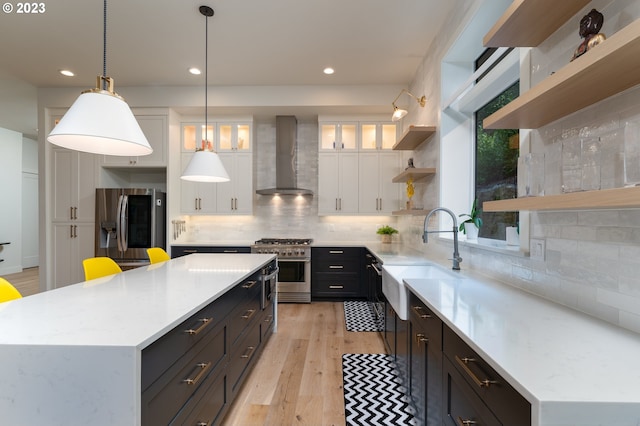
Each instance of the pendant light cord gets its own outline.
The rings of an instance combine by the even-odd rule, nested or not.
[[[104,3],[103,14],[103,73],[103,77],[107,77],[107,64],[106,66],[107,60],[107,0],[104,0],[103,5]],[[104,78],[102,82],[103,90],[107,90],[107,82]]]
[[[205,16],[205,137],[206,143],[204,148],[206,149],[206,145],[208,144],[208,83],[208,22],[209,16]]]

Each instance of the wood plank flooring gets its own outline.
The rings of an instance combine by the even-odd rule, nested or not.
[[[385,353],[384,344],[378,332],[346,332],[343,302],[314,302],[310,304],[278,304],[278,332],[272,335],[222,423],[226,426],[277,425],[345,425],[342,373],[342,353]],[[24,296],[39,293],[38,268],[29,268],[20,273],[5,276]]]
[[[278,332],[273,334],[223,422],[224,426],[275,425],[345,425],[342,373],[342,353],[385,353],[384,345],[378,332],[346,332],[342,302],[314,302],[310,304],[278,304]]]

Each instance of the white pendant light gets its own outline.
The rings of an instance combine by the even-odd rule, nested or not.
[[[181,179],[189,181],[202,182],[226,182],[230,180],[229,176],[224,166],[217,153],[206,149],[210,141],[206,141],[203,145],[203,149],[199,150],[197,148],[194,155],[185,169],[182,174]],[[200,6],[199,11],[205,18],[205,118],[204,133],[206,138],[208,123],[208,31],[208,18],[214,15],[213,9],[207,6]]]
[[[51,143],[69,149],[97,154],[120,156],[141,156],[151,154],[153,150],[150,145],[126,102],[114,92],[113,79],[106,77],[106,37],[107,15],[107,0],[104,0],[104,19],[103,44],[104,50],[103,75],[97,77],[96,89],[87,90],[82,93],[48,136],[47,140]]]

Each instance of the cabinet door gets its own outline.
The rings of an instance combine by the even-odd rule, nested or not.
[[[205,183],[185,181],[180,179],[181,191],[181,212],[184,214],[212,214],[216,212],[217,199],[216,190],[216,183]],[[186,167],[193,155],[188,153],[182,153],[182,171]]]
[[[94,252],[94,223],[68,223],[66,224],[55,224],[53,228],[54,240],[54,251],[53,255],[54,273],[54,287],[57,288],[84,281],[84,273],[82,264],[82,260],[88,257],[92,257]]]
[[[326,152],[331,151],[357,151],[358,147],[358,128],[357,123],[336,123],[322,123],[319,125],[320,129],[320,133],[319,137],[320,143],[319,149]]]
[[[237,178],[235,163],[235,153],[218,153],[219,156],[231,180],[227,182],[215,183],[216,190],[217,208],[215,212],[223,214],[232,214],[234,211],[234,200],[235,196],[234,185]]]
[[[144,156],[115,156],[103,155],[101,161],[102,165],[108,167],[133,167],[137,166],[156,167],[166,167],[167,126],[166,116],[158,115],[152,115],[146,116],[142,115],[135,118],[153,150],[151,154]]]
[[[358,212],[358,192],[359,188],[358,179],[359,162],[357,153],[343,153],[340,154],[340,167],[339,171],[340,183],[340,213],[345,214],[352,214]]]
[[[370,153],[361,153],[359,156],[359,192],[358,196],[359,200],[359,212],[366,214],[379,214],[381,201],[379,193],[379,155],[375,152]]]
[[[238,152],[234,154],[236,158],[234,171],[235,211],[236,214],[251,214],[253,211],[253,200],[254,196],[253,181],[253,162],[251,153]]]
[[[338,214],[339,183],[340,179],[338,171],[339,169],[339,158],[337,153],[319,153],[318,194],[318,210],[319,214]]]
[[[53,216],[53,221],[59,222],[64,221],[95,221],[95,190],[96,186],[95,169],[95,154],[82,153],[64,149],[53,149],[53,186],[52,190]]]

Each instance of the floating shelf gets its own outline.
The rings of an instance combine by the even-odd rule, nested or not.
[[[404,171],[392,179],[392,183],[397,183],[406,182],[409,178],[413,178],[414,183],[418,183],[424,181],[429,177],[436,173],[436,168],[409,168]]]
[[[640,187],[625,187],[612,189],[578,192],[547,196],[520,198],[506,200],[483,202],[483,211],[489,212],[508,211],[528,211],[551,210],[583,210],[606,209],[633,208],[640,208]]]
[[[429,214],[429,212],[433,209],[426,209],[428,210],[420,209],[415,209],[409,210],[403,209],[405,210],[392,211],[392,215],[398,216],[403,215],[411,215],[420,216]]]
[[[534,47],[539,45],[591,1],[588,0],[514,0],[504,13],[483,39],[484,47]],[[577,21],[576,26],[577,33],[579,21]]]
[[[540,127],[634,86],[640,83],[640,20],[636,20],[582,56],[571,62],[507,105],[485,119],[483,123],[485,129],[535,129]]]
[[[394,150],[413,150],[436,132],[436,126],[410,126],[408,130],[404,133],[400,139],[392,148]]]

